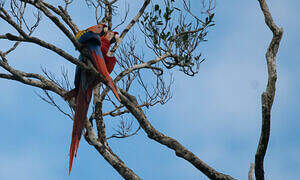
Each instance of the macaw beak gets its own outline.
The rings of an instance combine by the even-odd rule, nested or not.
[[[116,34],[115,36],[116,42],[119,42],[120,41],[119,34]]]
[[[104,36],[108,30],[108,27],[107,29],[106,24],[103,28],[103,29],[100,33],[99,35],[102,36]]]

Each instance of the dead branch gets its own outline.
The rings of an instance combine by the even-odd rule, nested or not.
[[[80,49],[80,44],[75,40],[75,36],[71,34],[69,30],[60,22],[59,18],[55,16],[49,11],[47,7],[44,3],[43,1],[24,0],[23,0],[20,1],[27,3],[28,3],[34,6],[41,11],[63,32],[69,39],[74,45],[77,49]]]
[[[120,41],[116,43],[112,49],[111,49],[109,53],[113,55],[114,53],[120,45],[120,44],[126,35],[129,31],[135,24],[140,18],[143,14],[148,5],[149,5],[150,1],[151,0],[145,0],[144,3],[141,8],[138,12],[137,14],[131,21],[127,26],[122,32],[120,36]]]
[[[57,8],[48,3],[44,2],[43,2],[46,7],[50,9],[62,18],[63,20],[69,27],[72,31],[75,36],[79,31],[79,28],[77,26],[73,21],[69,14],[68,14],[67,10],[66,10],[68,6],[71,2],[66,1],[66,5],[65,8],[60,7],[62,6],[58,6],[58,8]]]
[[[248,174],[248,180],[254,180],[253,176],[254,170],[254,164],[252,163],[251,162]]]
[[[176,155],[177,156],[182,158],[186,160],[203,173],[208,177],[211,179],[218,180],[233,180],[233,178],[228,175],[223,174],[217,171],[202,161],[194,154],[187,149],[177,141],[174,139],[163,134],[154,128],[146,117],[141,108],[137,108],[138,104],[136,98],[125,91],[121,90],[122,95],[121,93],[120,97],[122,102],[137,120],[144,131],[147,133],[148,137],[156,141],[161,144],[166,146],[171,149],[175,151]]]
[[[270,127],[271,111],[274,100],[276,88],[277,73],[276,66],[276,56],[283,33],[283,28],[280,28],[277,26],[275,24],[265,0],[258,0],[265,19],[266,24],[273,33],[273,37],[269,45],[268,49],[266,53],[266,57],[268,72],[268,81],[266,91],[262,93],[261,100],[262,98],[262,123],[261,134],[259,142],[255,156],[255,174],[256,180],[264,180],[264,168],[263,166],[264,162],[264,158],[267,150],[270,134]]]
[[[122,120],[119,126],[118,125],[118,129],[114,129],[116,133],[115,133],[107,138],[107,140],[114,138],[119,138],[117,139],[126,138],[133,136],[137,134],[141,128],[140,126],[133,132],[131,133],[133,126],[133,122],[127,123],[127,122]]]
[[[140,180],[141,178],[137,175],[130,169],[126,166],[126,165],[118,156],[114,154],[109,146],[106,146],[102,144],[99,142],[95,131],[91,123],[87,119],[86,124],[87,136],[84,136],[88,138],[88,140],[87,141],[91,143],[103,157],[104,157],[106,161],[110,163],[110,164],[124,179],[133,180]]]

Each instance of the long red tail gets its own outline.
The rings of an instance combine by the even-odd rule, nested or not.
[[[121,102],[120,98],[113,83],[108,71],[106,67],[106,65],[103,59],[98,56],[100,55],[97,55],[93,50],[92,53],[94,60],[95,58],[96,67],[99,72],[103,75],[108,84],[108,85],[113,92],[117,99]]]
[[[84,91],[82,89],[80,85],[76,99],[76,106],[74,119],[73,126],[71,143],[70,148],[69,157],[70,155],[69,164],[69,176],[72,168],[72,167],[74,156],[76,157],[77,152],[82,133],[84,126],[87,113],[92,94],[93,87],[89,87],[86,91]]]

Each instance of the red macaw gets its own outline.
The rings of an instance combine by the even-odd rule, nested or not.
[[[68,100],[75,96],[76,104],[72,134],[71,147],[70,145],[69,174],[70,174],[72,166],[74,156],[76,156],[84,125],[89,105],[92,95],[93,88],[99,83],[98,79],[90,73],[78,66],[76,68],[75,79],[74,83],[76,88],[72,90],[65,95],[65,99]],[[120,101],[120,99],[107,69],[101,49],[101,41],[100,36],[104,36],[105,32],[106,25],[102,24],[98,24],[87,29],[88,30],[80,31],[76,36],[77,41],[82,44],[88,48],[91,58],[93,64],[97,70],[104,78],[107,84],[113,92],[118,100]],[[83,58],[80,54],[79,60],[83,62]]]
[[[118,32],[109,31],[103,36],[101,36],[101,50],[104,57],[105,63],[108,71],[110,74],[113,70],[117,60],[116,59],[114,56],[111,57],[107,55],[108,51],[109,51],[110,45],[117,41],[119,37],[118,36]]]

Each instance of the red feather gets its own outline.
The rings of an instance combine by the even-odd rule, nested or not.
[[[110,76],[105,64],[104,60],[92,50],[92,55],[95,61],[95,64],[97,69],[104,77],[107,82],[108,86],[110,87],[117,99],[121,102],[121,101],[117,92]]]
[[[107,56],[107,54],[109,50],[111,44],[110,43],[108,39],[104,36],[103,36],[99,39],[101,39],[101,51],[103,55],[105,61],[106,67],[109,73],[110,74],[113,70],[117,60],[116,59],[114,56],[112,57]]]
[[[91,98],[93,89],[93,87],[91,86],[85,91],[82,90],[81,86],[79,86],[78,94],[77,95],[76,100],[76,104],[74,120],[73,125],[72,136],[70,149],[69,172],[69,176],[72,168],[73,160],[74,156],[76,157],[77,152],[82,133],[83,129],[84,129],[85,121]]]
[[[65,94],[64,97],[66,100],[70,100],[72,97],[76,97],[76,105],[73,126],[71,144],[70,148],[69,171],[69,176],[71,171],[73,162],[74,156],[76,157],[83,129],[84,129],[86,117],[91,99],[93,88],[100,82],[94,79],[90,79],[90,74],[85,74],[86,81],[91,82],[86,90],[83,90],[81,84],[77,85],[76,88]],[[90,50],[93,57],[95,67],[101,75],[103,75],[105,80],[107,84],[113,92],[117,99],[120,101],[120,99],[112,80],[109,74],[111,73],[115,65],[116,61],[116,57],[107,57],[107,53],[110,46],[110,42],[105,38],[101,38],[101,45],[102,43],[101,49],[102,53],[98,52],[104,55],[104,61],[94,50]]]

